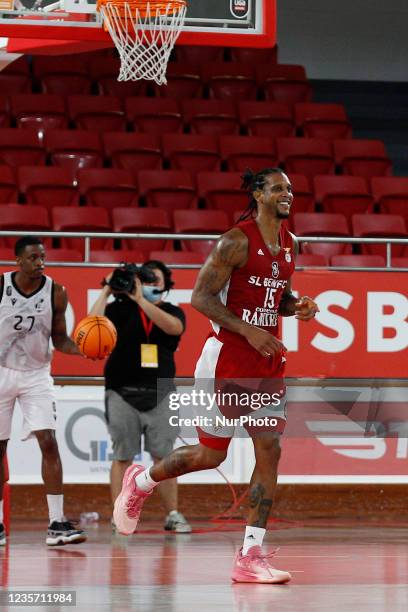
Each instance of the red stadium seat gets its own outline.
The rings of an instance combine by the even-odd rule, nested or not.
[[[336,165],[341,166],[343,174],[362,176],[369,179],[375,176],[384,176],[392,174],[392,164],[386,153],[385,147],[383,142],[379,140],[356,139],[350,140],[336,140],[333,142]]]
[[[60,96],[43,94],[19,94],[11,96],[10,100],[11,104],[11,114],[18,127],[35,129],[41,136],[46,129],[68,128],[64,97]]]
[[[35,205],[42,205],[50,209],[55,205],[66,206],[79,204],[79,193],[74,181],[73,173],[68,168],[52,167],[21,166],[18,170],[18,181],[20,192],[25,196],[25,200],[30,204]]]
[[[241,189],[242,179],[241,174],[236,172],[222,173],[213,172],[211,173],[206,172],[197,174],[197,184],[199,197],[205,200],[206,208],[214,210],[221,210],[228,214],[229,218],[232,220],[234,212],[242,213],[248,205],[248,197],[245,191]]]
[[[174,227],[176,232],[180,233],[203,234],[219,234],[229,229],[230,225],[228,217],[224,211],[218,210],[209,211],[197,210],[193,211],[189,210],[177,210],[174,214]],[[182,248],[189,251],[197,252],[207,256],[211,251],[215,244],[216,240],[182,240]]]
[[[11,166],[32,165],[40,165],[45,163],[45,153],[38,135],[35,131],[29,130],[18,130],[14,128],[4,128],[0,130],[0,162]]]
[[[371,179],[371,189],[375,202],[379,204],[380,211],[389,214],[395,214],[403,216],[408,225],[408,178],[398,177],[375,177]]]
[[[352,214],[367,212],[370,213],[373,211],[373,199],[370,194],[366,179],[362,177],[348,176],[320,175],[314,177],[314,187],[316,200],[322,207],[325,213],[343,213],[350,222]]]
[[[91,93],[91,82],[86,63],[79,57],[72,55],[53,56],[49,55],[40,56],[33,57],[33,71],[36,78],[39,82],[44,93],[51,94],[55,94],[64,96],[77,94],[82,95]]]
[[[125,99],[125,108],[127,119],[132,124],[134,131],[149,133],[161,136],[164,133],[169,133],[182,132],[183,128],[183,123],[178,102],[177,100],[169,98],[142,98],[133,97]]]
[[[27,56],[20,56],[20,57],[7,65],[0,73],[0,90],[6,92],[10,95],[21,93],[30,93],[32,90],[32,84],[29,69],[29,65],[27,60]]]
[[[167,212],[171,212],[181,207],[186,208],[197,208],[197,198],[194,184],[191,176],[188,172],[175,170],[165,171],[146,171],[137,172],[137,177],[140,193],[145,199],[146,205],[149,207],[161,208]]]
[[[7,127],[9,127],[10,123],[10,115],[9,102],[7,97],[3,95],[0,94],[0,128]]]
[[[126,119],[121,98],[114,96],[68,96],[67,101],[68,112],[71,121],[75,124],[78,129],[89,130],[98,130],[102,132],[109,131],[126,131]]]
[[[315,199],[308,178],[304,175],[292,174],[288,177],[292,186],[292,190],[294,197],[293,203],[291,209],[291,217],[298,212],[313,212],[315,208]]]
[[[344,237],[350,236],[350,234],[345,216],[341,214],[321,213],[298,213],[294,215],[294,226],[295,234],[300,237],[305,236]],[[344,243],[308,243],[302,242],[302,252],[312,254],[322,254],[328,257],[339,254],[351,253],[351,246]]]
[[[136,81],[118,81],[118,76],[120,69],[120,59],[117,57],[107,57],[103,56],[93,58],[90,63],[90,74],[93,81],[96,81],[100,95],[109,96],[117,96],[121,98],[132,96],[145,96],[147,93],[147,86],[148,82],[144,80]]]
[[[278,137],[288,137],[295,136],[295,125],[292,112],[290,105],[284,103],[259,101],[245,101],[239,103],[239,116],[241,125],[245,128],[249,135],[277,138]]]
[[[148,209],[122,208],[117,208],[112,211],[114,232],[131,233],[169,233],[173,230],[169,214],[164,210],[153,208]],[[125,244],[128,249],[136,249],[143,252],[145,259],[147,259],[148,253],[152,250],[158,250],[165,249],[168,241],[172,247],[172,241],[160,238],[155,239],[123,239],[121,244]]]
[[[15,262],[16,258],[13,248],[1,247],[0,248],[0,261],[11,261]]]
[[[200,75],[200,70],[193,64],[178,63],[172,62],[168,64],[166,75],[167,85],[155,85],[154,87],[156,96],[159,97],[180,99],[191,98],[199,98],[202,94],[203,84]]]
[[[14,202],[17,200],[18,194],[17,184],[13,170],[7,165],[0,165],[0,203],[5,203]]]
[[[224,48],[217,46],[187,46],[183,45],[176,47],[177,62],[182,62],[186,63],[191,62],[192,64],[201,65],[212,62],[223,61],[224,57]]]
[[[183,100],[181,104],[184,122],[188,125],[193,133],[202,134],[207,134],[215,136],[229,134],[239,134],[239,122],[235,103],[230,100]]]
[[[240,63],[256,65],[261,64],[277,64],[278,56],[278,47],[276,46],[271,48],[262,48],[240,47],[232,47],[229,51],[233,62],[240,62]]]
[[[328,258],[324,255],[320,254],[308,254],[300,253],[296,258],[296,267],[303,267],[328,266]]]
[[[385,267],[385,258],[379,255],[337,255],[331,257],[331,266],[338,267]]]
[[[242,100],[251,100],[256,99],[257,89],[254,70],[251,64],[219,62],[217,63],[204,64],[201,72],[203,81],[207,85],[209,92],[211,98],[231,100],[235,101]]]
[[[393,257],[392,260],[392,267],[399,268],[407,268],[408,270],[408,255],[407,257],[403,257],[397,258],[399,257]]]
[[[180,251],[151,251],[149,257],[150,259],[162,261],[167,265],[176,264],[176,265],[193,264],[199,265],[204,263],[206,258],[203,254],[194,252]]]
[[[53,165],[67,167],[74,173],[83,168],[100,167],[103,163],[103,159],[101,138],[98,132],[85,131],[75,130],[51,130],[45,133],[45,146],[48,154]]]
[[[358,237],[373,238],[407,238],[407,232],[406,225],[403,217],[398,215],[376,214],[365,214],[363,215],[353,215],[352,220],[352,224],[354,236]],[[361,253],[366,254],[381,255],[386,258],[386,244],[363,244]],[[392,256],[399,257],[405,255],[404,249],[404,245],[392,245],[391,250]]]
[[[261,64],[256,67],[257,80],[259,86],[264,92],[266,99],[278,102],[294,104],[300,102],[310,102],[312,98],[312,89],[306,78],[306,73],[304,67],[299,65],[294,65],[272,64],[268,63],[266,64]]]
[[[108,132],[103,134],[103,142],[105,155],[111,162],[114,167],[121,168],[131,171],[161,169],[162,165],[161,145],[159,136],[153,134],[135,133]]]
[[[74,249],[70,249],[60,248],[52,249],[46,248],[46,262],[80,262],[84,261],[83,254],[79,251]]]
[[[220,170],[220,158],[217,139],[213,136],[205,134],[165,134],[163,137],[163,151],[165,158],[169,161],[171,168],[179,170],[185,170],[194,173],[205,171]]]
[[[227,163],[229,170],[233,171],[244,172],[246,168],[250,168],[256,171],[269,167],[273,167],[277,165],[277,155],[274,142],[270,137],[241,136],[229,135],[220,137],[220,148],[222,159]]]
[[[302,130],[304,136],[312,138],[325,138],[329,139],[352,138],[352,130],[351,125],[347,117],[344,106],[340,104],[299,103],[294,106],[295,119],[297,128]]]
[[[97,250],[91,251],[90,256],[90,262],[97,263],[120,263],[124,262],[143,263],[146,259],[145,253],[141,250],[135,250],[123,249],[121,250]]]
[[[104,208],[100,207],[60,207],[58,206],[53,208],[52,212],[53,226],[54,231],[77,232],[112,232],[108,211]],[[83,255],[85,248],[85,241],[83,238],[65,237],[60,239],[61,247],[79,250]],[[103,238],[94,238],[90,241],[91,249],[97,249],[112,248],[112,240]]]
[[[41,206],[36,206],[13,204],[5,204],[1,206],[0,223],[0,230],[5,231],[9,230],[22,231],[26,233],[33,231],[50,231],[50,224],[48,212],[46,208]],[[10,247],[14,246],[16,237],[6,237],[0,239],[0,245]]]
[[[116,207],[133,206],[138,206],[138,191],[131,172],[125,169],[111,168],[87,168],[78,171],[78,181],[80,194],[89,206],[99,206],[111,210]]]
[[[285,170],[288,174],[292,173],[303,174],[310,178],[318,174],[330,174],[334,173],[335,168],[331,143],[324,139],[304,138],[277,138],[277,144],[279,159],[285,166]]]

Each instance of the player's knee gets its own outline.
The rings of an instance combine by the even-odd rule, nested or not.
[[[280,443],[278,438],[273,438],[269,439],[265,438],[256,442],[256,454],[258,463],[263,461],[270,465],[271,463],[276,465],[279,461],[281,456],[281,450]]]
[[[201,469],[210,469],[217,468],[225,459],[227,455],[227,450],[218,450],[207,447],[199,443],[197,454],[197,461],[199,462]]]
[[[54,431],[50,430],[46,430],[39,432],[35,432],[42,453],[46,455],[59,455],[58,446]]]

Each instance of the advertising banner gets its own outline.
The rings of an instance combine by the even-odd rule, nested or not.
[[[282,457],[279,470],[279,481],[289,483],[407,482],[408,438],[406,412],[406,387],[379,387],[374,385],[336,386],[336,380],[329,385],[303,386],[288,386],[287,425],[282,441]],[[102,386],[56,387],[57,410],[57,435],[66,483],[108,483],[112,454],[111,444],[104,417],[104,395]],[[12,433],[8,449],[11,484],[41,483],[41,456],[36,440],[21,441],[21,415],[18,405],[14,416]],[[253,445],[244,432],[236,429],[226,459],[220,467],[225,477],[232,483],[249,482],[254,465]],[[177,445],[197,443],[194,427],[184,429],[182,423],[193,416],[192,406],[181,405],[179,412],[169,412],[169,418],[179,420],[183,440],[178,440]],[[181,477],[179,483],[224,483],[225,479],[215,470],[206,470]],[[147,466],[152,464],[151,456],[144,451],[133,460]],[[178,391],[185,391],[185,387],[178,387]]]
[[[317,301],[320,311],[314,320],[307,323],[297,321],[294,317],[284,318],[282,322],[282,339],[288,350],[286,375],[290,377],[355,377],[406,378],[408,373],[408,303],[407,278],[406,273],[350,272],[316,271],[295,272],[292,284],[294,291],[300,295],[308,295]],[[187,328],[176,354],[177,376],[192,376],[197,359],[210,328],[208,320],[190,306],[191,296],[198,270],[174,270],[175,287],[167,299],[186,310]],[[69,299],[67,314],[68,331],[71,333],[75,326],[87,313],[99,294],[101,280],[112,269],[90,268],[48,268],[49,275],[67,288]],[[56,352],[53,359],[52,374],[57,375],[94,376],[103,375],[103,362],[91,362]]]

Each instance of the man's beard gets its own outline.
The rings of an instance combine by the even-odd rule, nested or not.
[[[281,212],[277,211],[276,216],[278,219],[285,220],[289,218],[290,213],[288,212]]]

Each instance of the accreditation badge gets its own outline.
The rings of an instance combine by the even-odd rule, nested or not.
[[[141,366],[147,368],[158,368],[158,344],[141,344]]]

